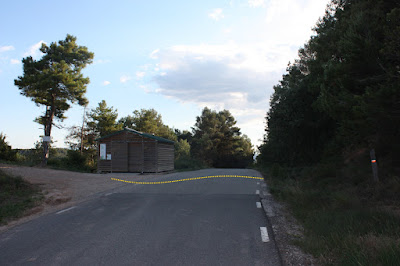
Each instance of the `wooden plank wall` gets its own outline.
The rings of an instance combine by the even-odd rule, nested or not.
[[[128,143],[125,141],[112,141],[111,146],[112,156],[111,160],[112,168],[112,172],[128,172]]]
[[[157,172],[156,150],[156,146],[157,142],[155,141],[153,142],[144,142],[144,172]]]
[[[143,137],[134,133],[123,132],[101,140],[99,143],[106,143],[106,154],[111,154],[111,160],[98,160],[98,171],[107,172],[151,172],[170,171],[174,169],[174,144],[159,143],[155,140]],[[99,157],[99,149],[98,151],[98,159]]]
[[[159,172],[166,171],[170,171],[174,170],[174,144],[158,143],[158,170]]]
[[[143,143],[141,142],[128,142],[128,151],[129,149],[128,155],[129,159],[128,164],[128,171],[131,172],[143,172],[144,168],[143,167]]]

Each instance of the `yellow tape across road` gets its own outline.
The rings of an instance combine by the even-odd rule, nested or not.
[[[210,176],[198,177],[182,179],[165,181],[147,182],[132,181],[119,179],[115,178],[111,178],[111,180],[128,183],[136,184],[149,185],[160,184],[175,183],[180,182],[197,180],[211,178],[230,177],[245,178],[250,179],[254,179],[263,180],[263,178],[261,177],[244,176],[236,175],[217,175],[213,176]]]

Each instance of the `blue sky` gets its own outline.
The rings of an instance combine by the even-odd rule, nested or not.
[[[242,132],[250,137],[254,145],[259,145],[264,133],[266,112],[269,108],[269,99],[286,68],[289,61],[293,62],[297,56],[297,51],[313,33],[311,29],[322,15],[329,0],[278,0],[186,1],[182,0],[110,1],[43,1],[13,0],[2,3],[0,22],[0,131],[7,135],[7,140],[13,148],[32,148],[44,131],[33,120],[43,112],[44,107],[38,107],[29,99],[21,95],[13,81],[22,74],[22,58],[30,55],[37,59],[42,57],[38,49],[43,41],[48,44],[64,39],[68,33],[76,36],[78,45],[84,45],[95,54],[94,63],[85,68],[84,75],[90,78],[86,96],[89,101],[88,109],[95,108],[102,99],[119,111],[119,118],[130,114],[135,110],[143,108],[154,108],[162,115],[164,123],[174,128],[190,130],[204,106],[217,110],[228,109],[235,117]],[[75,105],[65,114],[68,118],[62,123],[63,129],[53,128],[52,135],[56,147],[64,147],[68,127],[82,123],[83,107]]]

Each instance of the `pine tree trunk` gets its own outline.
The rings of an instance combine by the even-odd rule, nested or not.
[[[47,163],[49,155],[49,142],[43,140],[43,157],[41,165],[43,167],[47,166]]]
[[[44,131],[44,135],[46,139],[47,136],[49,138],[45,140],[44,138],[43,142],[43,157],[41,165],[42,167],[46,167],[47,165],[48,160],[49,156],[50,138],[51,134],[52,122],[54,116],[55,110],[54,111],[55,107],[54,104],[55,96],[53,96],[53,98],[52,105],[47,107],[46,108]],[[47,108],[50,107],[50,109]]]

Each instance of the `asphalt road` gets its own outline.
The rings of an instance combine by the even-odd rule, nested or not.
[[[141,185],[131,184],[109,191],[76,206],[44,216],[0,234],[0,265],[280,265],[280,260],[266,216],[261,208],[257,208],[256,203],[260,200],[255,191],[260,189],[260,180],[224,177],[158,185]],[[126,175],[125,180],[144,181],[159,181],[215,175],[236,175],[261,176],[257,171],[242,169],[208,169],[198,171],[132,178]],[[260,227],[266,227],[269,239],[261,234]],[[124,179],[124,174],[115,174],[116,178]]]

